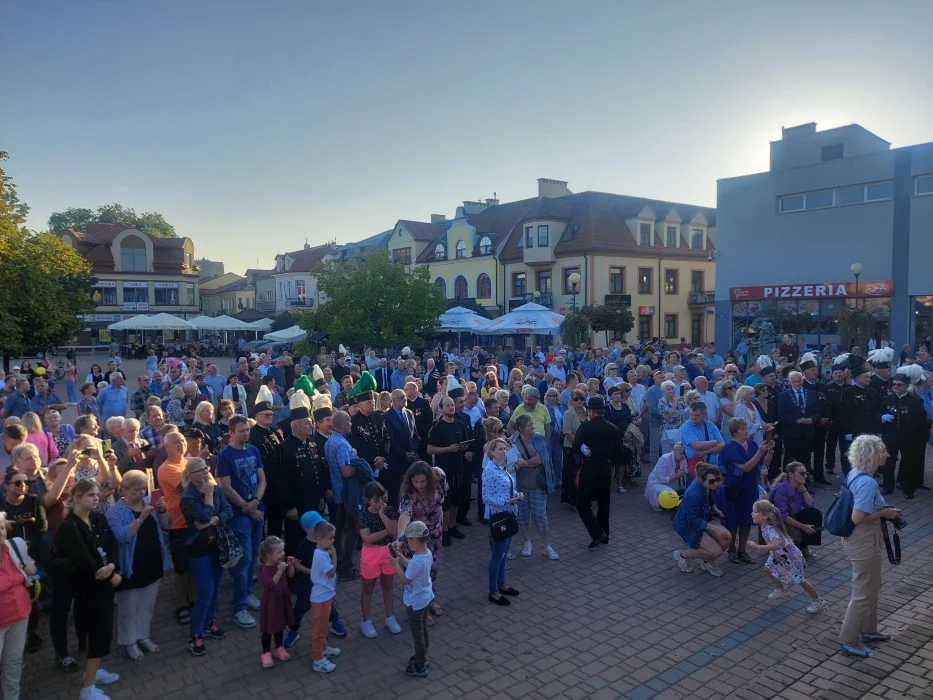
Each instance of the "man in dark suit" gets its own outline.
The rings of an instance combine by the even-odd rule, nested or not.
[[[793,461],[802,462],[810,472],[810,458],[814,436],[814,427],[819,423],[820,415],[818,398],[815,392],[805,390],[803,374],[795,371],[788,376],[792,388],[780,394],[778,402],[778,415],[782,429],[784,445],[784,466]]]
[[[882,399],[882,438],[889,456],[887,462],[881,469],[883,477],[883,495],[890,495],[895,489],[895,467],[900,456],[900,465],[897,480],[907,499],[913,498],[916,488],[923,488],[923,465],[925,448],[930,432],[930,424],[927,418],[922,399],[908,390],[913,378],[919,373],[907,374],[908,368],[904,368],[893,378],[892,392]]]
[[[378,366],[370,370],[376,380],[377,388],[377,392],[390,391],[391,377],[391,372],[387,365],[387,360],[384,358],[380,358]]]
[[[433,462],[427,452],[427,439],[434,422],[432,409],[429,401],[419,394],[417,383],[410,380],[405,384],[404,391],[407,398],[407,408],[414,415],[416,432],[419,438],[419,446],[418,450],[420,459],[429,463]]]
[[[390,468],[380,473],[379,478],[388,491],[388,503],[393,506],[398,506],[400,486],[409,466],[419,459],[418,449],[420,441],[416,430],[415,417],[412,411],[407,408],[407,399],[404,390],[394,390],[392,394],[392,406],[385,414],[385,424],[388,432],[390,445],[388,463]]]

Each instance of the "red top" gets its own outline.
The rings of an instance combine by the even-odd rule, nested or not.
[[[31,601],[29,593],[25,587],[26,581],[23,573],[13,560],[11,548],[8,543],[0,546],[0,627],[5,627],[24,620],[29,616],[31,608]]]

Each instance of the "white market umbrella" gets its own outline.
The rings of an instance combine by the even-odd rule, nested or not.
[[[152,315],[138,315],[109,325],[107,329],[114,330],[196,330],[192,324],[179,317],[166,313],[159,313]]]
[[[192,325],[195,329],[200,330],[208,329],[210,326],[206,325],[211,319],[211,317],[202,315],[191,319],[188,319],[188,323]]]
[[[439,324],[437,330],[447,332],[461,332],[478,333],[485,330],[490,322],[489,320],[464,307],[454,307],[441,315],[438,320]]]
[[[278,331],[267,333],[263,336],[263,340],[270,342],[295,342],[303,340],[307,337],[307,332],[296,325],[289,328]]]
[[[565,317],[537,303],[527,303],[504,315],[489,322],[483,332],[490,335],[527,334],[556,335],[560,333],[560,327]]]
[[[248,324],[249,330],[260,331],[266,331],[270,330],[274,324],[273,319],[263,318]]]
[[[226,315],[215,317],[199,317],[199,319],[203,319],[197,327],[202,330],[233,331],[239,331],[250,330],[250,325],[243,321],[231,317]]]

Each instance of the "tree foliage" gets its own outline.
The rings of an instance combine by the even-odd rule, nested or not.
[[[616,331],[624,335],[634,328],[634,318],[629,308],[625,306],[609,304],[610,305],[590,305],[584,306],[581,312],[590,322],[593,330],[597,332],[606,331]]]
[[[321,263],[315,269],[318,287],[327,299],[316,311],[306,312],[299,317],[298,325],[307,331],[324,331],[330,334],[331,345],[340,343],[352,347],[373,346],[378,348],[419,343],[437,324],[437,319],[446,310],[446,302],[441,291],[431,282],[428,267],[415,267],[407,275],[404,266],[392,263],[387,251],[380,250],[369,254],[364,259],[352,260],[343,264]]]
[[[296,325],[296,316],[286,311],[277,315],[273,320],[273,324],[270,332],[274,332],[286,329]]]
[[[581,313],[573,313],[566,315],[560,327],[561,338],[565,345],[572,347],[588,342],[591,327],[591,323],[589,319]]]
[[[458,299],[448,299],[446,305],[447,310],[458,307],[466,308],[467,309],[486,319],[491,319],[492,317],[485,307],[481,305],[474,299]]]
[[[56,232],[69,228],[84,233],[87,222],[117,223],[132,226],[156,238],[176,238],[177,234],[173,226],[166,222],[161,214],[149,212],[138,214],[131,208],[125,207],[117,203],[99,206],[96,210],[85,208],[70,208],[62,212],[56,212],[51,215],[48,221],[49,231]]]
[[[24,229],[22,214],[25,206],[18,201],[15,185],[0,168],[0,289],[5,290],[0,296],[0,349],[3,353],[6,369],[12,354],[29,349],[45,349],[66,342],[78,332],[80,325],[77,316],[95,309],[91,298],[93,279],[90,265],[73,249],[51,233],[34,234]],[[8,155],[0,151],[0,162]]]

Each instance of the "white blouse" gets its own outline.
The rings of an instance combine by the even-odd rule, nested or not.
[[[509,511],[517,515],[518,509],[516,504],[506,505],[506,501],[517,496],[515,476],[505,468],[501,468],[493,462],[487,458],[485,464],[482,475],[483,500],[486,507],[484,516],[488,519],[492,514]]]

